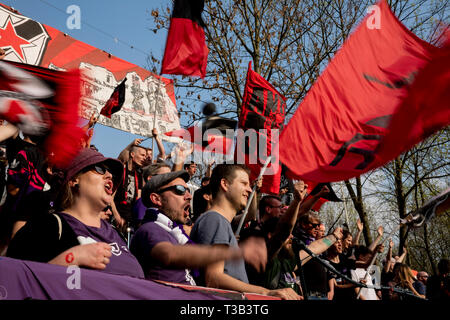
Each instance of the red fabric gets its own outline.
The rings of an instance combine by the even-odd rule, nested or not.
[[[6,105],[0,105],[0,110],[6,111],[6,113],[0,113],[1,117],[6,119],[16,125],[24,125],[23,129],[29,129],[35,126],[41,127],[45,123],[45,131],[41,131],[39,135],[45,135],[43,146],[43,150],[51,163],[62,167],[68,164],[77,154],[80,148],[80,143],[84,134],[82,129],[78,126],[79,112],[81,93],[81,86],[80,71],[76,70],[67,72],[62,72],[18,63],[2,61],[30,74],[39,80],[32,84],[36,90],[40,81],[40,87],[46,87],[51,88],[51,96],[43,98],[34,98],[34,104],[40,106],[34,110],[27,110],[27,116],[32,115],[32,111],[40,113],[41,117],[30,120],[19,117],[15,113],[25,111],[24,107],[30,105],[24,100],[12,100],[8,109]],[[11,87],[3,92],[5,93],[9,92],[16,93],[21,92],[21,88],[26,87],[26,82],[21,83],[21,87],[14,87],[10,83],[17,83],[17,80],[11,80],[7,77],[1,77],[0,80],[3,84],[0,87],[4,88]],[[38,135],[34,132],[25,132],[31,134]],[[18,106],[24,106],[19,109]]]
[[[431,82],[426,86],[421,82],[411,86],[415,75],[437,57],[442,54],[443,49],[435,48],[412,34],[393,14],[385,0],[377,3],[380,10],[380,29],[369,28],[372,15],[365,18],[360,25],[346,41],[310,90],[293,117],[282,133],[280,140],[280,159],[290,170],[290,177],[300,178],[320,182],[340,181],[361,175],[365,172],[383,165],[423,138],[424,132],[428,134],[449,123],[448,75],[441,74],[441,78],[436,79],[432,69],[425,78]],[[423,104],[416,104],[421,110],[420,115],[411,107],[428,93],[428,86],[437,84],[437,89],[433,95],[433,110],[425,109]],[[442,60],[439,66],[448,71],[448,57],[447,64]],[[378,153],[383,145],[389,146],[389,151]],[[411,120],[406,121],[402,118],[406,113]],[[447,88],[446,101],[442,91]],[[390,123],[393,114],[396,120]]]
[[[267,157],[271,155],[273,158],[265,173],[261,190],[262,193],[278,194],[281,180],[281,166],[279,165],[278,144],[277,138],[271,130],[276,129],[280,130],[283,128],[286,104],[286,98],[279,93],[269,82],[251,69],[251,62],[249,64],[241,112],[239,119],[239,128],[244,130],[253,129],[257,131],[258,143],[261,141],[267,142],[267,152],[260,157],[259,150],[253,145],[247,145],[243,137],[237,136],[236,153],[237,159],[244,158],[246,164],[251,171],[250,180],[253,181],[258,177]],[[267,135],[258,131],[260,129],[267,129]],[[272,150],[273,146],[276,149]]]
[[[183,18],[172,18],[168,34],[162,65],[161,74],[174,74],[190,76],[199,76],[204,78],[206,74],[207,58],[209,51],[205,42],[205,34],[203,28],[196,23],[189,19]]]
[[[407,150],[413,147],[414,145],[450,123],[450,40],[448,37],[443,51],[428,65],[419,73],[411,88],[409,95],[402,103],[392,118],[390,129],[381,145],[377,156],[381,160],[394,158],[398,153],[398,147],[396,137],[402,137],[402,150]]]

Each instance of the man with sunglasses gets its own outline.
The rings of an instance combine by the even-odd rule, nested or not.
[[[328,293],[330,289],[328,285],[328,274],[327,270],[324,266],[314,259],[310,259],[302,268],[304,276],[306,287],[308,291],[308,298],[311,300],[328,300]],[[298,218],[297,226],[293,234],[293,235],[308,246],[316,241],[316,237],[320,228],[321,222],[318,214],[313,211],[309,211]],[[333,242],[342,239],[342,230],[338,228],[340,230],[335,230],[332,234],[322,239],[322,241],[330,246]]]
[[[417,279],[413,284],[414,289],[420,294],[426,296],[426,286],[428,278],[428,276],[427,272],[423,271],[419,271],[417,274]]]
[[[265,262],[266,257],[255,241],[249,241],[240,248],[221,248],[194,244],[187,234],[183,230],[182,225],[186,223],[189,213],[191,195],[186,182],[191,178],[186,171],[182,170],[153,176],[142,189],[142,202],[148,208],[142,224],[136,232],[131,242],[130,250],[135,255],[142,266],[147,279],[158,280],[193,285],[197,284],[194,279],[195,273],[192,269],[201,268],[218,261],[242,259],[252,261],[256,268],[260,268]]]

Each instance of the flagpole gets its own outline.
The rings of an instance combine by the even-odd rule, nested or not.
[[[343,186],[341,183],[341,193],[344,199],[344,207],[345,213],[346,223],[348,227],[350,227],[349,225],[348,214],[346,202],[346,199],[343,194]]]
[[[157,88],[157,99],[155,99],[155,105],[154,116],[153,129],[156,128],[157,109],[156,106],[157,103],[160,98],[159,95],[161,92],[161,80],[162,79],[158,79],[159,82]],[[152,164],[155,153],[155,142],[156,138],[152,135]],[[159,76],[161,77],[161,73]]]
[[[256,192],[257,187],[257,183],[254,184],[252,192],[250,195],[247,203],[242,217],[240,221],[239,225],[235,234],[236,237],[239,236],[242,226],[248,212],[249,207]],[[272,156],[269,156],[266,161],[262,169],[261,170],[259,175],[256,181],[259,181],[263,175],[268,165],[271,160]]]

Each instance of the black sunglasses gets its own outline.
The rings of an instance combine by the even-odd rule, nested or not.
[[[309,225],[310,223],[312,227],[315,228],[319,227],[320,225],[320,223],[315,223],[309,222]]]
[[[107,174],[106,173],[107,171],[110,172],[109,168],[104,164],[100,163],[101,164],[97,164],[90,166],[84,170],[85,172],[90,171],[94,171],[101,175]]]
[[[185,195],[187,191],[189,191],[190,190],[182,185],[175,185],[162,189],[161,189],[156,193],[162,193],[169,190],[173,191],[176,194],[182,196],[180,195]]]

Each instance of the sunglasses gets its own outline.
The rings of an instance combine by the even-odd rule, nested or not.
[[[83,171],[87,172],[90,171],[94,171],[99,174],[101,175],[105,175],[107,173],[105,172],[110,172],[109,168],[104,164],[100,163],[102,164],[97,164],[90,166]]]
[[[316,228],[320,226],[320,223],[315,223],[309,222],[310,225],[314,228]]]
[[[162,193],[166,191],[172,191],[176,194],[182,196],[180,195],[185,195],[187,191],[189,191],[190,190],[182,185],[175,185],[162,189],[161,189],[156,193]]]

